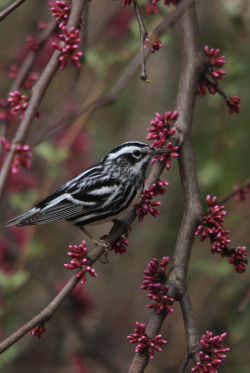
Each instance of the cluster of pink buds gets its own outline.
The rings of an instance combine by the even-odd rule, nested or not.
[[[145,48],[150,44],[149,48],[151,53],[153,54],[157,51],[162,47],[162,43],[161,40],[157,40],[159,39],[152,41],[154,42],[150,42],[150,39],[148,38],[145,39],[145,44],[144,48]]]
[[[157,159],[158,159],[165,164],[166,169],[169,170],[171,166],[172,160],[172,158],[176,158],[179,156],[178,152],[179,148],[178,146],[174,146],[171,142],[169,142],[166,147],[166,149],[170,149],[171,151],[167,153],[163,154],[158,154],[151,160],[151,164],[155,163]]]
[[[79,61],[80,57],[82,56],[82,52],[78,51],[77,50],[79,46],[80,40],[79,36],[80,32],[79,28],[72,27],[69,31],[66,26],[62,26],[62,32],[63,33],[59,34],[59,38],[64,45],[59,44],[61,43],[52,42],[52,44],[57,50],[61,51],[61,54],[59,58],[61,64],[60,69],[62,70],[66,67],[68,58],[70,58],[71,61],[73,65],[79,68],[81,65]]]
[[[15,118],[15,114],[10,110],[8,101],[5,99],[0,99],[0,120],[3,120],[7,122],[12,122]]]
[[[19,91],[14,91],[9,93],[8,101],[12,107],[12,112],[14,115],[17,111],[21,111],[20,118],[21,120],[24,116],[29,103],[26,95],[22,95]],[[38,112],[36,112],[36,115],[38,119],[41,119],[42,115]]]
[[[144,271],[143,282],[141,288],[143,290],[148,290],[149,292],[148,297],[156,303],[147,304],[147,308],[156,308],[158,314],[164,311],[169,315],[173,313],[172,305],[174,301],[174,299],[168,296],[168,289],[165,285],[166,279],[166,267],[169,262],[169,257],[163,257],[160,264],[156,258],[155,258],[148,263],[148,268]]]
[[[178,146],[174,146],[171,142],[167,143],[170,137],[174,135],[176,131],[175,132],[174,124],[178,116],[178,112],[176,110],[173,112],[169,111],[165,112],[164,116],[163,116],[157,112],[154,120],[150,122],[151,127],[147,129],[148,133],[147,140],[153,140],[152,147],[157,148],[162,148],[167,147],[165,148],[172,151],[164,154],[158,154],[152,159],[151,163],[154,163],[158,158],[160,161],[165,163],[167,169],[171,168],[171,162],[172,158],[178,157]]]
[[[80,269],[78,273],[77,272],[77,277],[81,279],[81,284],[84,284],[86,280],[86,274],[87,272],[93,277],[97,278],[98,276],[96,272],[88,263],[87,255],[88,251],[86,247],[86,243],[87,242],[83,241],[82,240],[82,244],[78,245],[80,246],[74,245],[75,246],[69,245],[70,252],[69,250],[68,254],[72,259],[69,264],[64,264],[64,267],[71,270],[78,269]]]
[[[238,200],[242,201],[246,199],[248,196],[249,192],[250,184],[248,186],[242,187],[238,185],[236,185],[235,184],[234,189],[237,193],[235,195],[235,199]]]
[[[121,236],[115,241],[115,242],[111,244],[108,250],[110,251],[114,251],[116,255],[117,254],[126,254],[127,252],[127,248],[129,245],[129,241],[125,238]],[[109,236],[105,235],[100,238],[104,240]]]
[[[230,232],[229,230],[223,230],[224,220],[224,216],[226,215],[226,211],[224,210],[224,206],[219,204],[216,197],[211,198],[209,194],[206,198],[206,201],[208,206],[207,213],[203,216],[202,220],[202,224],[198,226],[197,230],[194,235],[201,235],[201,241],[204,241],[205,239],[210,238],[211,246],[211,253],[213,254],[217,253],[223,256],[229,257],[229,263],[234,264],[234,269],[239,273],[245,272],[247,262],[246,257],[247,255],[245,246],[243,251],[241,247],[236,248],[229,248],[230,240],[228,236]]]
[[[168,186],[168,182],[159,180],[158,182],[152,185],[149,189],[147,187],[141,195],[141,202],[137,203],[134,207],[136,208],[136,215],[138,215],[139,221],[140,222],[142,222],[145,216],[149,213],[154,217],[157,217],[160,213],[158,209],[156,207],[160,206],[162,202],[156,201],[152,202],[150,201],[158,195],[162,195],[166,193],[164,186]]]
[[[224,333],[219,336],[214,336],[212,332],[207,331],[202,337],[200,341],[200,346],[201,344],[202,349],[199,354],[200,359],[196,364],[190,371],[195,372],[206,373],[204,372],[213,373],[217,373],[217,368],[219,368],[222,362],[224,362],[227,356],[226,355],[227,352],[230,351],[230,348],[223,348],[222,343],[228,333]]]
[[[34,337],[37,337],[39,340],[45,332],[46,331],[44,325],[45,324],[40,324],[42,325],[39,325],[36,327],[30,330],[30,334]]]
[[[52,12],[52,15],[57,19],[55,20],[60,21],[59,28],[61,28],[67,25],[68,20],[70,12],[70,6],[69,6],[63,1],[55,1],[55,3],[53,2],[51,2],[51,6],[50,8]]]
[[[178,114],[177,109],[173,112],[169,111],[165,112],[164,116],[157,112],[155,116],[155,119],[150,122],[151,127],[146,130],[149,132],[147,136],[147,140],[153,140],[153,142],[151,146],[155,148],[162,148],[167,145],[166,144],[168,139],[175,134],[174,123],[177,118]]]
[[[167,343],[167,341],[162,339],[162,335],[157,335],[153,338],[149,338],[146,333],[145,330],[146,324],[136,322],[134,333],[131,333],[127,338],[131,341],[129,342],[133,344],[138,343],[135,350],[136,353],[142,353],[145,351],[147,351],[151,360],[154,359],[154,350],[159,352],[163,351],[162,350],[161,346]]]
[[[207,57],[207,61],[205,65],[206,72],[210,74],[216,83],[213,85],[208,81],[204,75],[201,76],[200,81],[198,87],[198,94],[201,96],[205,95],[209,90],[209,93],[214,94],[217,92],[216,87],[217,81],[223,79],[223,77],[226,73],[225,71],[221,70],[221,67],[226,63],[225,58],[225,56],[219,56],[220,50],[218,49],[211,48],[211,50],[208,46],[204,46],[204,50]]]
[[[34,52],[38,50],[40,46],[40,42],[41,43],[39,39],[37,39],[31,35],[27,35],[25,38],[25,43],[26,41],[25,48],[27,50],[32,51]]]
[[[227,106],[228,104],[229,112],[230,114],[235,113],[239,113],[240,109],[240,105],[241,99],[237,96],[233,96],[226,99]]]
[[[239,273],[243,273],[246,271],[247,259],[246,260],[247,254],[246,247],[244,246],[242,247],[236,247],[236,248],[231,250],[230,256],[228,260],[229,263],[234,265],[234,267],[235,271]]]
[[[18,173],[19,167],[20,166],[25,167],[23,168],[30,169],[31,167],[31,160],[32,154],[30,151],[30,146],[26,144],[25,145],[18,144],[15,148],[15,154],[14,159],[12,163],[11,170],[12,174],[14,174]],[[10,152],[11,146],[11,145],[6,138],[1,138],[1,141],[5,150]]]
[[[204,50],[207,57],[207,60],[205,64],[205,72],[201,75],[197,90],[199,95],[200,96],[204,96],[208,91],[210,94],[214,94],[218,92],[223,96],[228,107],[230,114],[235,113],[239,113],[240,109],[240,105],[241,99],[237,96],[228,97],[219,89],[218,85],[218,81],[223,79],[223,78],[226,73],[223,69],[222,71],[221,68],[226,63],[225,56],[219,56],[220,50],[218,49],[210,48],[205,45]]]

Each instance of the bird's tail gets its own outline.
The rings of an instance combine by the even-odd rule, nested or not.
[[[11,220],[6,223],[5,222],[5,226],[9,227],[10,226],[17,225],[15,226],[19,227],[27,225],[34,225],[34,221],[33,224],[30,218],[29,220],[30,217],[34,215],[34,214],[37,210],[35,207],[27,212]]]

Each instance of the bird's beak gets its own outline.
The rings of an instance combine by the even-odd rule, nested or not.
[[[152,151],[151,152],[152,155],[162,154],[171,152],[173,150],[169,149],[163,148],[154,149],[156,148],[151,148]]]

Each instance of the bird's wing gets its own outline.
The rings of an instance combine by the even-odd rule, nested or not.
[[[25,213],[6,223],[6,226],[16,225],[19,226],[42,224],[61,219],[69,219],[87,214],[99,208],[109,202],[110,196],[114,197],[116,186],[114,181],[109,178],[108,180],[100,181],[97,172],[90,170],[86,181],[84,172],[68,182],[54,193],[46,198],[32,209]]]

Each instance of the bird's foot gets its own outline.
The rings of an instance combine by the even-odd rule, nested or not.
[[[108,250],[109,249],[105,248],[103,253],[100,257],[99,259],[101,263],[106,264],[109,262],[109,255]]]
[[[95,246],[99,246],[101,247],[105,250],[109,249],[110,248],[110,244],[106,241],[102,239],[97,239],[90,234],[84,227],[80,227],[80,228],[89,238],[94,244]]]

